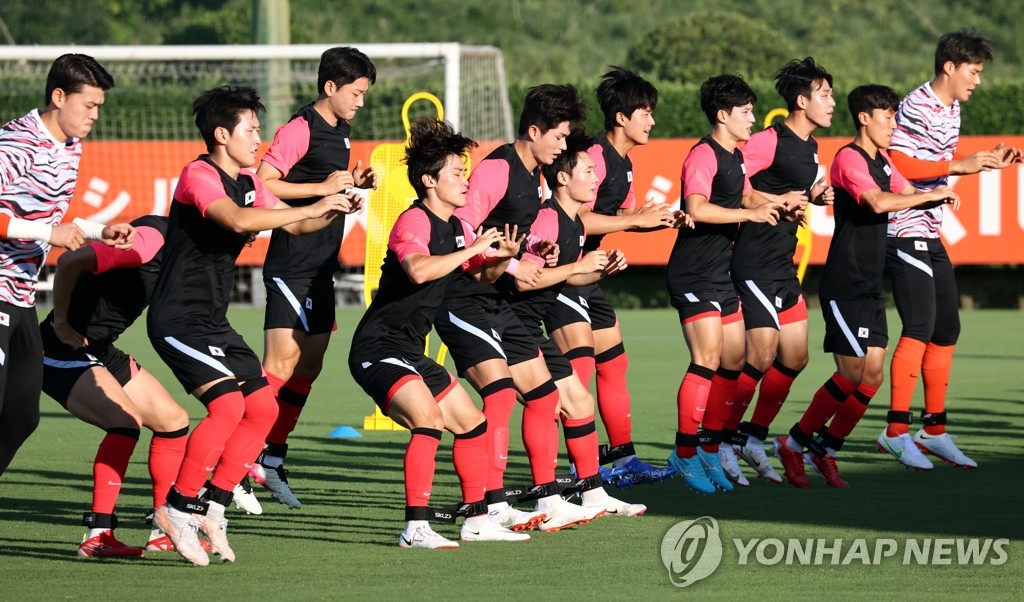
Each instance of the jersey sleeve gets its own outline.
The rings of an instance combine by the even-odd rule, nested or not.
[[[604,156],[603,147],[600,143],[596,143],[587,149],[588,154],[595,163],[595,174],[597,178],[597,183],[598,189],[602,185],[607,176],[607,165]],[[593,210],[596,203],[596,200],[585,204],[589,208]]]
[[[302,117],[297,117],[277,129],[274,139],[263,160],[280,172],[282,177],[286,177],[292,168],[308,151],[310,138],[308,122]]]
[[[241,171],[253,179],[256,197],[252,206],[256,208],[272,209],[276,207],[281,201],[276,197],[256,174],[255,172],[246,169]]]
[[[0,195],[10,188],[12,182],[23,174],[27,172],[32,163],[31,157],[26,153],[12,146],[4,145],[0,140]]]
[[[833,186],[844,190],[852,196],[857,202],[861,204],[861,196],[867,191],[880,189],[870,174],[867,162],[859,153],[849,148],[842,148],[834,159],[831,170],[830,178]]]
[[[534,222],[531,226],[529,239],[535,238],[539,241],[545,240],[552,241],[557,241],[559,238],[557,212],[549,207],[545,207],[540,209]]]
[[[713,180],[717,172],[717,163],[713,149],[707,144],[699,144],[690,151],[683,164],[681,177],[683,190],[683,200],[694,194],[698,194],[710,199]]]
[[[408,257],[415,254],[424,255],[430,255],[429,245],[430,235],[430,219],[422,210],[406,211],[400,215],[391,231],[388,242],[388,248],[396,254],[400,264]]]
[[[473,171],[470,177],[466,205],[456,210],[455,215],[468,224],[473,231],[480,226],[493,209],[507,193],[509,180],[509,163],[500,159],[487,159],[480,163]]]
[[[96,257],[96,268],[93,272],[97,274],[116,269],[137,267],[152,260],[163,246],[164,238],[161,232],[155,228],[148,226],[141,226],[136,229],[136,234],[130,250],[120,250],[99,242],[90,244]]]
[[[892,159],[888,154],[883,153],[888,163],[891,172],[890,181],[890,190],[892,193],[899,194],[911,184],[905,176],[897,168]]]
[[[753,135],[742,149],[747,178],[750,178],[767,168],[773,163],[778,143],[778,133],[774,128],[770,128]]]
[[[486,254],[478,254],[463,263],[461,267],[463,271],[467,271],[479,268],[483,265],[487,258]],[[469,224],[462,220],[461,221],[465,239],[465,248],[469,247],[476,241],[476,234],[474,230],[470,228]]]
[[[174,200],[183,204],[195,206],[205,218],[207,209],[212,203],[221,200],[230,200],[221,180],[215,169],[202,161],[194,161],[185,167],[179,179],[174,196]]]
[[[890,149],[889,157],[891,161],[906,178],[914,180],[921,180],[948,176],[950,171],[950,161],[931,161],[910,156],[898,150]]]

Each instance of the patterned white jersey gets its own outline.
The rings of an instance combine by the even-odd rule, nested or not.
[[[953,159],[958,141],[961,121],[959,101],[954,100],[952,106],[946,106],[934,93],[929,83],[925,83],[904,98],[897,113],[897,129],[894,133],[889,147],[890,151],[898,151],[912,158],[931,161],[949,161]],[[943,206],[925,210],[907,209],[889,214],[887,236],[900,238],[909,237],[938,238],[943,216]],[[911,181],[916,188],[930,190],[947,183],[948,176]]]
[[[65,143],[57,141],[45,127],[36,109],[22,117],[11,121],[0,128],[0,210],[12,217],[54,225],[59,224],[68,208],[76,186],[82,147],[80,139],[71,138]],[[30,240],[0,239],[0,300],[19,307],[33,307],[35,300],[35,287],[38,275],[50,248],[48,243]]]

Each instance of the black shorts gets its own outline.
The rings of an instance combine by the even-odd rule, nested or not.
[[[680,322],[684,324],[715,315],[720,316],[723,324],[730,324],[742,320],[743,316],[739,298],[734,290],[715,290],[694,292],[671,296],[671,303],[677,310]]]
[[[466,370],[485,361],[502,358],[510,366],[537,358],[540,352],[536,341],[505,301],[497,301],[492,298],[470,297],[461,297],[446,300],[438,310],[434,327],[448,348],[460,376],[464,376]]]
[[[868,347],[884,348],[888,345],[887,327],[884,298],[880,295],[860,299],[836,301],[822,298],[821,304],[826,326],[826,330],[823,347],[825,352],[852,357],[865,357]]]
[[[599,285],[593,284],[588,286],[564,288],[555,301],[549,308],[545,317],[545,326],[549,332],[576,323],[589,323],[592,330],[600,330],[615,327],[618,322],[614,309],[603,293]]]
[[[371,359],[350,355],[348,360],[350,371],[355,381],[374,401],[384,414],[388,413],[393,394],[404,384],[412,379],[422,380],[436,401],[440,401],[457,383],[454,377],[444,368],[430,358],[423,355],[412,357],[403,357],[397,353],[392,357],[380,357]]]
[[[141,367],[133,358],[113,345],[91,345],[85,348],[74,349],[60,342],[55,333],[50,322],[43,322],[40,326],[44,354],[43,361],[43,391],[63,406],[65,406],[72,390],[82,375],[93,367],[102,367],[113,376],[122,388],[129,383]]]
[[[260,360],[239,334],[229,327],[222,330],[203,333],[180,334],[175,336],[151,337],[151,342],[161,359],[165,362],[184,389],[189,393],[201,386],[226,377],[231,377],[240,383],[262,378],[264,374]]]
[[[336,329],[335,310],[336,303],[333,280],[329,278],[285,279],[274,277],[264,277],[267,297],[264,330],[283,328],[302,331],[308,334],[316,334],[329,333]]]
[[[542,355],[548,370],[552,378],[556,382],[565,378],[572,376],[574,369],[568,359],[564,355],[562,351],[548,338],[544,334],[539,324],[524,323],[524,327],[530,334],[533,338]]]
[[[734,285],[741,302],[743,317],[746,330],[758,328],[773,328],[779,331],[783,325],[807,319],[807,311],[799,281],[795,278],[783,280],[751,280],[735,281]]]
[[[946,346],[956,344],[960,333],[959,298],[953,267],[940,239],[908,238],[887,238],[886,268],[892,283],[894,300],[902,322],[902,336]]]
[[[0,419],[16,433],[18,426],[24,426],[23,432],[31,433],[39,419],[39,401],[42,378],[42,350],[38,318],[34,307],[19,307],[0,300]]]

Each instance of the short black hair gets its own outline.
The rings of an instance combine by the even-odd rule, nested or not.
[[[405,151],[404,161],[407,166],[408,178],[419,199],[426,198],[426,188],[422,181],[422,175],[430,175],[436,179],[445,166],[449,156],[453,155],[461,157],[477,146],[476,142],[460,133],[457,133],[449,122],[433,117],[423,117],[415,121],[410,128],[410,136]]]
[[[69,53],[60,56],[53,62],[47,76],[44,106],[50,105],[53,91],[59,88],[68,94],[78,93],[84,86],[91,86],[106,90],[113,88],[115,84],[114,79],[98,61],[92,57],[84,54]]]
[[[757,93],[738,75],[724,74],[710,78],[701,84],[700,91],[700,104],[711,125],[715,125],[717,121],[717,114],[720,109],[730,113],[735,107],[739,107],[749,104],[757,103]]]
[[[606,132],[614,130],[616,123],[616,114],[621,113],[629,119],[637,109],[648,109],[652,111],[656,108],[658,100],[658,91],[654,85],[637,74],[624,68],[616,66],[611,66],[609,71],[603,75],[601,81],[595,90],[599,105],[604,115],[604,127]]]
[[[565,172],[571,175],[578,162],[578,153],[585,152],[594,144],[594,139],[581,128],[574,128],[565,140],[567,148],[550,164],[542,166],[542,172],[549,190],[553,191],[559,186],[557,178],[558,173]]]
[[[991,41],[974,28],[964,28],[954,32],[948,33],[940,37],[936,47],[935,58],[935,75],[942,74],[944,64],[949,60],[956,66],[963,64],[972,64],[989,62],[993,60],[993,49]]]
[[[266,110],[256,90],[250,87],[225,85],[204,92],[193,101],[193,112],[196,124],[206,144],[207,152],[212,152],[216,146],[214,132],[219,127],[223,127],[232,133],[241,119],[241,114],[246,111],[251,111],[257,114]]]
[[[523,137],[531,126],[537,126],[543,134],[567,120],[570,124],[581,123],[585,120],[589,107],[583,100],[577,88],[571,84],[543,84],[530,88],[525,98],[524,106],[520,117],[518,135]]]
[[[376,68],[367,55],[353,47],[335,47],[327,50],[321,55],[318,71],[318,94],[323,94],[327,81],[333,81],[337,87],[341,87],[365,76],[369,81],[373,85],[376,79]]]
[[[876,109],[897,111],[899,106],[900,99],[896,92],[890,87],[877,84],[870,84],[855,87],[847,96],[848,107],[856,129],[862,128],[858,118],[859,113],[866,113],[870,115]]]
[[[786,101],[788,111],[796,110],[798,97],[803,96],[809,99],[814,89],[815,82],[826,81],[831,88],[833,84],[833,77],[811,57],[807,57],[802,60],[794,59],[777,71],[775,75],[776,82],[775,87],[780,96]]]

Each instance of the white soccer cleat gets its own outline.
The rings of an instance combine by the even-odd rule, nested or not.
[[[198,566],[206,566],[210,563],[207,554],[203,549],[198,539],[197,532],[201,528],[200,522],[193,514],[180,511],[166,504],[154,510],[154,522],[170,539],[176,551],[187,560]]]
[[[884,429],[877,438],[877,446],[880,451],[890,454],[906,467],[917,470],[932,470],[934,466],[917,447],[909,434],[904,433],[894,437],[888,437]]]
[[[269,491],[274,499],[287,506],[294,509],[301,508],[301,503],[293,493],[287,481],[287,472],[282,465],[275,467],[268,467],[256,462],[249,470],[249,475],[260,485]]]
[[[912,438],[918,448],[925,452],[936,456],[948,464],[966,469],[975,469],[979,466],[976,461],[965,455],[955,444],[952,440],[954,436],[944,433],[940,435],[931,435],[922,430]]]
[[[603,506],[585,507],[570,503],[557,496],[551,496],[556,499],[547,502],[542,508],[539,500],[538,505],[538,510],[542,511],[545,517],[539,525],[540,531],[553,532],[579,525],[585,524],[606,513],[607,509]]]
[[[732,445],[722,443],[719,447],[719,457],[723,470],[730,481],[737,485],[744,487],[748,487],[750,483],[741,470],[737,460],[735,451]]]
[[[260,515],[264,512],[261,504],[255,495],[248,477],[246,477],[237,485],[233,488],[233,500],[235,507],[249,514]]]
[[[529,512],[522,511],[512,507],[506,503],[502,502],[489,507],[489,511],[488,516],[490,520],[500,527],[514,531],[518,531],[531,530],[538,526],[545,517],[545,513],[537,511]]]
[[[499,525],[493,521],[487,516],[481,516],[478,520],[468,519],[461,528],[460,537],[462,541],[471,541],[475,542],[484,541],[526,541],[530,539],[530,535],[526,533],[513,531]]]
[[[212,512],[208,512],[207,516],[203,517],[200,527],[210,544],[213,551],[219,555],[226,561],[231,562],[235,562],[235,555],[228,542],[226,535],[228,521],[223,515],[223,509],[219,514]]]
[[[606,495],[604,500],[600,500],[594,503],[588,503],[588,499],[584,499],[582,506],[585,508],[604,509],[607,515],[620,516],[638,516],[642,515],[647,511],[647,507],[643,504],[625,502]]]
[[[782,484],[782,478],[772,465],[765,451],[763,442],[748,438],[747,444],[740,446],[734,446],[734,451],[757,473],[758,477],[763,478],[773,483]]]
[[[458,542],[447,539],[433,531],[429,524],[425,524],[415,527],[410,534],[408,527],[400,536],[398,545],[402,548],[445,549],[455,549],[460,547]]]

